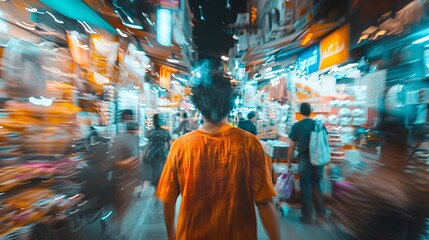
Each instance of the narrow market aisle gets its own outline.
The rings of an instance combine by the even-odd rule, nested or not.
[[[162,204],[153,196],[154,188],[146,184],[140,198],[135,197],[135,201],[125,220],[124,221],[122,229],[126,236],[126,240],[166,240],[167,236],[164,224],[163,215]],[[284,218],[278,211],[278,219],[281,227],[282,239],[305,240],[341,240],[345,239],[335,234],[330,230],[331,226],[306,225],[299,222],[299,209],[291,209]],[[107,232],[103,234],[100,233],[101,230],[93,230],[91,234],[87,235],[87,239],[114,239],[109,237],[111,230],[108,226]],[[258,240],[268,240],[268,238],[259,219],[258,217]],[[176,207],[178,213],[180,203],[180,198]]]

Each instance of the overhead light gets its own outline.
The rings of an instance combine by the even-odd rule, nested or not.
[[[170,57],[168,59],[167,57],[167,62],[171,63],[176,64],[180,63],[179,59],[176,57],[175,53],[172,53]]]
[[[239,40],[239,37],[238,36],[234,34],[232,37],[234,40]]]
[[[40,98],[32,97],[29,98],[29,102],[37,106],[43,106],[48,107],[52,105],[54,98],[46,98],[42,96]]]
[[[202,9],[202,8],[201,4],[199,7],[200,15],[200,19],[204,21],[205,20]]]
[[[229,57],[223,55],[222,57],[221,55],[221,59],[224,61],[228,61],[229,59]]]
[[[117,32],[123,37],[128,37],[128,35],[123,32],[118,28],[116,28]]]
[[[429,35],[424,37],[423,37],[411,43],[414,45],[420,44],[425,42],[428,41],[429,41]]]
[[[183,83],[188,82],[188,80],[184,78],[174,75],[176,74],[171,74],[173,78],[174,78],[180,82],[185,82]]]
[[[359,44],[362,40],[364,40],[368,39],[369,35],[367,34],[363,34],[365,35],[362,35],[359,39],[357,43]]]
[[[313,33],[308,33],[304,38],[301,43],[301,46],[305,46],[309,44],[312,40],[314,35]]]
[[[377,32],[373,38],[373,40],[375,40],[380,36],[382,36],[386,34],[388,32],[385,30],[381,30]]]
[[[170,63],[177,64],[181,62],[177,59],[168,58],[167,61],[168,62]]]
[[[263,76],[259,73],[257,73],[252,77],[256,80],[260,80],[262,77]]]
[[[282,66],[278,65],[276,66],[267,68],[266,72],[264,73],[269,74],[275,74],[280,73],[285,71],[287,69],[282,68]]]
[[[37,8],[29,7],[25,7],[25,9],[29,12],[35,13],[39,11],[38,10]]]

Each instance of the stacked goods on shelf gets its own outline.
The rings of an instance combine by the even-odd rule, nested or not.
[[[116,102],[117,98],[117,94],[116,87],[113,85],[104,85],[103,88],[103,100],[96,103],[96,107],[97,111],[100,116],[100,125],[104,125],[103,126],[115,123],[116,122],[117,106]]]
[[[265,141],[261,142],[266,153],[273,159],[287,159],[289,144],[285,142],[277,140],[267,140],[269,141]]]
[[[65,186],[59,179],[65,179],[70,178],[78,172],[76,166],[79,161],[73,161],[63,157],[63,160],[57,160],[62,156],[66,155],[72,144],[77,129],[75,125],[76,118],[79,108],[70,103],[74,98],[74,90],[72,86],[62,83],[48,83],[45,97],[36,98],[31,96],[27,101],[17,101],[18,99],[8,101],[3,105],[0,132],[0,193],[0,238],[13,238],[30,226],[45,222],[53,221],[59,217],[64,217],[68,210],[76,205],[84,196],[75,194],[79,191],[79,186],[75,186],[73,191],[71,184],[67,184],[67,190],[63,191],[60,189]],[[59,196],[69,195],[72,191],[72,196],[63,199]]]
[[[8,117],[2,119],[1,125],[6,133],[15,138],[15,143],[18,142],[22,143],[22,147],[21,151],[30,154],[63,154],[70,145],[73,138],[73,133],[74,129],[73,124],[76,114],[79,108],[69,103],[52,103],[50,107],[41,106],[37,106],[30,103],[22,102],[7,102],[4,107]],[[15,154],[17,157],[19,154]]]
[[[38,223],[65,217],[66,212],[75,206],[85,196],[76,193],[80,187],[69,183],[67,185],[68,191],[61,191],[61,179],[69,178],[73,175],[77,173],[76,166],[79,163],[68,159],[49,162],[39,161],[30,161],[21,165],[6,167],[0,169],[0,190],[3,194],[0,197],[0,237],[4,236],[29,224]]]

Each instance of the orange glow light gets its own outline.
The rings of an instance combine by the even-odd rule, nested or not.
[[[312,33],[308,33],[302,41],[301,44],[301,46],[305,46],[309,44],[313,38],[314,34]]]

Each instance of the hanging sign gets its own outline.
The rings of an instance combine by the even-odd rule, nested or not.
[[[329,35],[323,39],[320,43],[320,70],[330,67],[334,65],[343,63],[349,59],[349,31],[350,33],[349,25],[345,25]]]
[[[160,7],[164,9],[168,9],[177,11],[180,10],[180,0],[160,0],[159,3],[160,3]]]
[[[166,9],[158,8],[156,14],[157,26],[156,33],[156,37],[157,41],[160,45],[167,46],[171,46],[172,26],[172,13],[170,10]]]
[[[320,55],[319,44],[317,44],[310,47],[298,55],[297,64],[298,69],[302,71],[306,74],[310,74],[319,70],[320,60]]]

